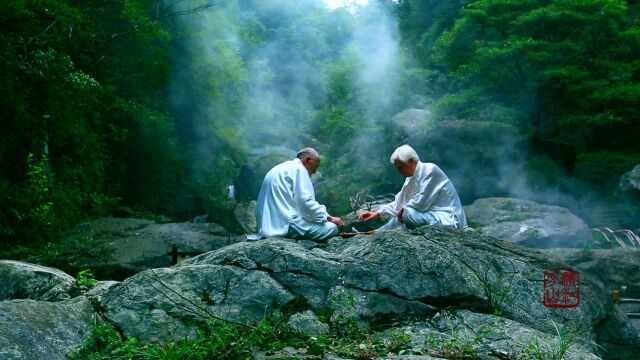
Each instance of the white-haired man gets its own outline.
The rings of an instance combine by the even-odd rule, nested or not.
[[[402,227],[413,228],[424,225],[437,225],[452,226],[456,228],[467,228],[467,221],[458,195],[453,185],[445,173],[436,165],[432,163],[422,163],[414,149],[407,145],[402,145],[396,149],[389,160],[403,176],[407,177],[403,186],[392,202],[381,207],[379,211],[373,212],[366,212],[360,215],[359,219],[366,221],[379,217],[383,213],[388,213],[394,217],[378,230],[389,230]]]
[[[344,223],[340,218],[329,215],[325,206],[318,203],[315,199],[315,192],[310,178],[316,171],[320,163],[320,158],[317,152],[311,148],[305,148],[299,151],[295,159],[281,163],[270,170],[266,175],[261,188],[257,202],[256,211],[258,238],[267,237],[284,237],[296,239],[307,239],[323,241],[338,234],[338,227],[343,227]],[[252,236],[252,240],[257,238]]]

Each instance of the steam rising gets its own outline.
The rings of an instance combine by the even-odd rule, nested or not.
[[[382,141],[380,128],[376,128],[376,125],[391,117],[394,113],[402,109],[393,108],[398,92],[398,83],[400,67],[399,52],[399,38],[397,22],[387,9],[376,3],[372,3],[359,13],[350,46],[355,50],[358,65],[357,76],[354,86],[354,93],[358,94],[358,100],[361,104],[360,108],[364,109],[365,128],[373,128],[378,130],[373,134],[365,132],[355,140],[358,144],[357,149],[367,148],[365,144],[378,143]]]
[[[398,34],[396,22],[384,7],[371,3],[354,14],[342,9],[331,11],[322,0],[267,0],[263,1],[239,1],[211,8],[194,15],[180,18],[178,25],[184,36],[176,41],[187,52],[176,54],[171,93],[174,107],[193,124],[194,133],[188,135],[203,139],[202,149],[209,148],[211,130],[227,127],[235,132],[231,138],[237,147],[244,144],[246,150],[255,147],[282,145],[294,148],[308,145],[314,134],[307,134],[308,126],[315,113],[325,102],[327,66],[340,62],[346,55],[358,65],[350,91],[355,94],[354,103],[367,111],[362,116],[373,125],[397,109],[388,109],[396,93],[398,65]]]
[[[176,32],[172,84],[169,90],[173,106],[183,123],[179,124],[180,135],[197,144],[194,171],[207,164],[206,159],[240,151],[253,157],[270,152],[289,154],[300,148],[324,143],[308,130],[321,109],[328,104],[328,76],[332,68],[347,68],[349,74],[347,87],[350,117],[357,118],[357,131],[350,144],[340,144],[346,151],[347,163],[386,166],[390,148],[398,144],[384,143],[384,125],[394,114],[417,105],[406,102],[408,98],[419,99],[423,105],[427,90],[416,90],[411,94],[399,94],[400,82],[408,76],[403,64],[409,62],[400,52],[398,23],[389,6],[377,2],[335,9],[335,4],[318,0],[239,0],[225,2],[192,15],[176,18]],[[529,150],[521,147],[521,141],[514,138],[499,140],[506,150],[484,157],[494,158],[495,168],[479,169],[487,175],[480,182],[473,155],[486,150],[463,142],[448,147],[438,146],[438,140],[426,137],[421,143],[419,136],[408,139],[425,160],[438,163],[452,179],[465,203],[487,196],[509,196],[568,207],[576,213],[597,196],[583,191],[584,200],[574,199],[567,190],[576,183],[561,167],[553,168],[542,160],[540,169],[519,169],[531,160]],[[453,164],[439,163],[438,153],[460,153],[464,146],[467,156],[458,156]],[[187,8],[194,6],[192,1],[178,1],[178,5]],[[552,172],[559,174],[556,178],[534,176]],[[385,181],[379,177],[371,176],[370,182]],[[375,158],[375,161],[353,161]]]

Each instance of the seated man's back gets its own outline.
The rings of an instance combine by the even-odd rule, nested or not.
[[[327,212],[325,206],[318,203],[315,199],[315,194],[310,177],[316,170],[320,163],[320,159],[315,150],[307,148],[300,151],[297,158],[277,165],[268,172],[263,182],[256,206],[256,215],[258,234],[262,237],[272,237],[276,236],[294,238],[307,238],[315,240],[324,240],[337,234],[338,226],[342,226],[341,219],[330,216]]]

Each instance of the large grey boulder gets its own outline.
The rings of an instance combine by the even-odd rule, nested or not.
[[[91,334],[91,324],[93,323],[95,314],[89,302],[83,297],[79,297],[72,300],[57,302],[48,302],[29,300],[13,300],[0,302],[0,359],[7,360],[53,360],[62,359],[83,344],[84,340]]]
[[[88,258],[77,267],[94,269],[96,277],[109,279],[122,280],[136,273],[152,268],[166,267],[171,266],[171,256],[167,254],[175,245],[180,252],[204,252],[216,249],[241,240],[241,237],[228,233],[222,226],[211,223],[196,224],[187,222],[177,223],[157,224],[151,221],[138,219],[108,218],[102,218],[90,223],[78,226],[70,236],[86,244],[92,244],[96,247],[106,247],[109,251],[109,258],[105,261]]]
[[[266,272],[258,271],[249,271],[235,266],[203,265],[187,265],[169,268],[151,269],[136,275],[108,289],[98,300],[106,318],[117,327],[128,337],[135,337],[143,343],[191,338],[196,335],[196,325],[215,319],[243,322],[260,319],[274,309],[280,308],[293,299],[292,294]]]
[[[640,191],[640,164],[635,166],[632,170],[622,175],[619,181],[619,189],[623,191],[627,191],[631,190]]]
[[[387,330],[383,333],[386,338],[399,334],[407,335],[410,340],[410,346],[413,352],[426,352],[432,355],[444,354],[448,351],[454,353],[465,348],[473,351],[478,358],[497,359],[520,359],[535,358],[534,354],[529,354],[528,349],[537,342],[540,346],[540,355],[544,358],[555,358],[551,355],[559,349],[559,338],[558,333],[551,334],[542,332],[503,317],[461,310],[454,312],[441,311],[428,321],[416,322],[406,326]],[[567,332],[563,328],[561,324],[556,324],[563,337],[575,337],[563,359],[568,360],[592,360],[601,359],[596,354],[596,342],[583,338],[580,334]]]
[[[592,238],[588,226],[579,218],[566,209],[561,207],[541,204],[532,201],[510,198],[483,198],[475,201],[470,205],[464,207],[464,211],[471,226],[485,235],[524,246],[539,248],[564,247],[583,247],[585,243],[590,243]]]
[[[509,342],[514,341],[522,345],[534,336],[548,336],[551,343],[556,330],[552,322],[583,331],[582,340],[597,339],[616,354],[629,354],[639,350],[637,334],[606,293],[586,277],[580,279],[580,305],[574,308],[554,309],[543,306],[544,287],[541,280],[545,271],[566,266],[537,251],[485,236],[476,231],[436,227],[423,227],[409,232],[393,231],[346,239],[334,238],[325,244],[276,239],[237,243],[201,255],[169,268],[151,269],[137,274],[120,283],[105,282],[83,296],[70,301],[51,303],[22,300],[0,301],[0,349],[9,355],[0,352],[0,358],[18,358],[16,354],[45,353],[37,346],[54,343],[53,358],[78,347],[87,333],[86,321],[94,312],[90,305],[127,337],[139,339],[141,343],[178,340],[196,337],[198,325],[213,319],[242,323],[257,321],[274,310],[295,307],[300,313],[289,320],[303,331],[309,325],[318,326],[312,313],[321,313],[336,325],[353,318],[364,328],[405,316],[427,319],[443,308],[457,308],[465,322],[477,332],[488,322],[499,322],[503,333],[513,335],[503,343],[500,336],[487,340],[483,351],[500,353]],[[17,323],[35,327],[32,337],[25,335],[28,330],[14,330],[8,325]],[[500,311],[506,319],[502,320],[474,313]],[[435,317],[431,322],[436,332],[448,333],[441,325]],[[15,337],[25,337],[28,341],[22,345],[3,346],[15,342]],[[584,359],[593,358],[589,348],[584,348]],[[576,347],[577,354],[582,354],[583,347]]]
[[[275,239],[237,244],[187,260],[190,265],[218,265],[235,267],[251,272],[266,274],[283,286],[293,296],[303,296],[312,310],[333,309],[335,316],[350,312],[366,323],[395,314],[427,314],[435,309],[449,306],[486,311],[490,308],[498,308],[509,318],[539,330],[549,332],[554,331],[546,320],[550,319],[576,327],[589,329],[606,317],[612,306],[610,297],[586,279],[580,289],[580,306],[569,309],[550,309],[542,305],[544,291],[541,281],[545,270],[563,266],[549,260],[536,250],[524,248],[483,236],[477,232],[435,227],[424,227],[409,233],[392,231],[366,236],[357,236],[348,240],[331,239],[326,248],[307,248],[293,242]],[[507,294],[501,300],[497,293]]]
[[[7,260],[0,260],[0,301],[4,300],[19,299],[29,299],[47,301],[58,301],[70,299],[72,294],[77,291],[76,280],[68,274],[56,269],[17,261]]]
[[[384,269],[371,269],[349,254],[342,254],[315,248],[309,249],[302,244],[276,239],[237,244],[218,251],[204,254],[187,262],[194,264],[215,264],[233,266],[252,271],[265,272],[295,295],[303,296],[313,310],[331,309],[335,312],[334,317],[353,311],[356,315],[364,320],[372,320],[382,314],[425,313],[433,309],[431,305],[385,289],[380,289],[375,286],[387,287],[396,281],[410,281],[412,279],[392,278],[392,274],[384,274]],[[376,284],[375,275],[382,276],[385,282]]]
[[[408,137],[417,133],[426,131],[430,127],[436,125],[431,121],[429,121],[429,112],[422,109],[407,109],[393,116],[391,122],[392,128],[399,137],[403,136]]]

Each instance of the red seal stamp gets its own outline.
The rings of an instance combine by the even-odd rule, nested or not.
[[[567,268],[556,268],[549,271],[544,271],[543,284],[544,289],[543,304],[545,307],[552,308],[574,308],[578,306],[580,302],[579,279],[579,273],[573,269]]]

